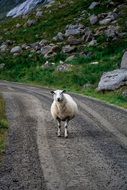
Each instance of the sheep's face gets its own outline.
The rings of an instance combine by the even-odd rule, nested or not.
[[[55,101],[60,103],[61,102],[62,102],[64,98],[64,94],[65,90],[58,90],[54,91],[51,91],[51,92],[53,95],[53,97]]]

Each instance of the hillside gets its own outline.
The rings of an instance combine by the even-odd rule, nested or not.
[[[114,91],[103,94],[96,91],[100,78],[104,72],[111,71],[120,67],[121,60],[127,46],[127,31],[126,27],[127,9],[127,1],[100,1],[91,5],[92,0],[72,0],[68,2],[64,0],[56,0],[54,4],[39,7],[32,13],[21,18],[10,19],[5,22],[0,24],[0,79],[21,82],[39,84],[44,86],[60,88],[65,88],[68,90],[75,91],[103,99],[112,103],[115,103],[122,106],[127,107],[126,101],[127,99],[126,94],[127,89],[126,86]]]

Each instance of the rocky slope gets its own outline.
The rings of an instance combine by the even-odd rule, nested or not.
[[[56,0],[53,4],[41,6],[29,15],[26,15],[19,19],[14,19],[0,26],[5,29],[1,34],[1,43],[0,47],[1,57],[1,76],[5,75],[10,77],[10,68],[15,74],[12,76],[17,80],[17,76],[20,76],[18,80],[31,80],[31,76],[34,81],[40,80],[45,85],[51,84],[54,85],[60,85],[69,87],[72,86],[78,88],[96,88],[98,85],[98,90],[113,90],[125,85],[127,80],[126,74],[126,68],[122,65],[127,65],[127,61],[125,57],[121,64],[122,57],[126,50],[127,33],[126,26],[126,18],[127,2],[125,1],[120,2],[116,0],[112,1],[103,1],[93,2],[92,0],[88,1],[80,1],[74,0],[70,2]],[[15,66],[21,70],[18,70],[13,67],[11,63],[6,61],[10,59],[18,66]],[[102,74],[108,70],[108,74],[104,74],[100,83],[99,80]],[[7,60],[3,58],[6,53],[8,56]],[[32,62],[34,65],[30,67],[29,62]],[[125,70],[125,72],[119,71],[119,68]],[[54,79],[58,79],[62,77],[61,81],[55,80]],[[20,64],[21,59],[24,65],[24,66]],[[32,75],[34,69],[34,73],[35,79]],[[109,72],[114,70],[116,71],[109,73]],[[31,74],[29,71],[31,68]],[[108,85],[108,81],[109,81],[109,88]],[[11,27],[11,32],[9,27]]]

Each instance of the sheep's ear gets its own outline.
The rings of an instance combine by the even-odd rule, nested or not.
[[[54,94],[54,91],[50,91],[51,94]]]
[[[67,90],[63,90],[62,93],[65,93],[66,91]]]

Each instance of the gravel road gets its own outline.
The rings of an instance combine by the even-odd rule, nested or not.
[[[65,140],[63,132],[61,138],[58,138],[56,134],[57,129],[56,124],[53,120],[50,113],[50,108],[52,101],[52,97],[48,89],[29,86],[20,84],[5,82],[0,82],[0,92],[2,92],[7,104],[7,115],[10,123],[7,144],[6,155],[2,165],[0,168],[0,190],[127,190],[127,111],[89,98],[74,94],[72,95],[77,103],[79,108],[79,113],[77,117],[69,123],[69,138]]]

